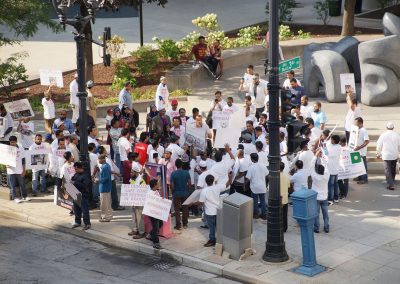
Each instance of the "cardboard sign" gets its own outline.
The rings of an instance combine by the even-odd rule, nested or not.
[[[215,109],[212,113],[212,128],[215,129],[219,129],[228,128],[229,126],[229,122],[231,114],[230,112],[220,111],[215,111]]]
[[[77,203],[77,205],[81,207],[82,194],[79,191],[72,183],[65,183],[65,189],[68,194],[73,200],[73,201]]]
[[[25,163],[26,169],[43,170],[47,169],[48,166],[50,149],[46,148],[45,149],[35,150],[25,151]]]
[[[229,121],[229,127],[232,128],[242,128],[246,126],[246,112],[245,108],[241,107],[237,111],[232,114]]]
[[[357,147],[358,137],[359,133],[359,129],[356,125],[352,125],[351,127],[349,140],[348,144],[349,148],[353,149]]]
[[[186,125],[185,140],[185,144],[192,146],[196,149],[202,151],[204,151],[206,147],[206,134],[204,129],[202,128],[198,128],[193,125]]]
[[[357,177],[366,174],[366,170],[361,156],[359,152],[354,152],[348,149],[342,149],[340,157],[340,164],[338,176],[338,179],[349,179]]]
[[[121,188],[120,205],[123,206],[144,206],[147,194],[149,193],[150,189],[151,188],[147,185],[142,185],[126,184],[122,184]]]
[[[216,132],[216,136],[214,144],[214,148],[224,148],[226,143],[230,145],[232,149],[237,149],[239,141],[239,139],[241,135],[241,129],[237,128],[221,128],[223,129],[218,129]]]
[[[41,69],[39,70],[40,74],[40,81],[41,85],[49,86],[50,85],[54,85],[60,88],[62,88],[64,87],[63,82],[63,78],[62,71],[60,70],[53,70],[45,69]]]
[[[193,191],[193,193],[187,198],[183,204],[184,205],[190,205],[194,203],[199,201],[200,197],[201,190],[200,189],[198,190]]]
[[[3,144],[0,144],[0,154],[1,152],[0,159],[0,164],[6,165],[7,166],[16,167],[17,157],[17,148],[15,147]]]
[[[54,192],[55,201],[56,205],[67,209],[70,210],[72,210],[73,206],[73,199],[68,193],[64,185],[59,188],[56,185],[54,188],[55,191]]]
[[[14,120],[18,120],[23,118],[27,118],[34,117],[34,113],[28,100],[29,99],[23,99],[15,101],[12,102],[4,103],[4,106],[13,119]]]
[[[350,92],[354,94],[356,93],[355,79],[353,73],[344,73],[340,75],[341,93],[344,94]]]
[[[147,195],[143,210],[143,214],[163,221],[167,221],[170,214],[170,210],[172,202],[171,200],[165,199],[156,195],[152,192],[149,192]]]

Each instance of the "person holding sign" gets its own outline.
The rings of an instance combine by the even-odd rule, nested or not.
[[[159,233],[160,229],[163,225],[163,221],[149,216],[151,222],[152,228],[150,235],[145,238],[148,239],[152,241],[153,243],[153,248],[158,249],[162,249],[159,239]],[[158,181],[154,179],[152,179],[149,184],[150,188],[155,195],[160,195],[159,191],[160,189],[160,185]]]
[[[42,100],[43,112],[45,124],[45,129],[46,133],[51,134],[52,134],[52,128],[55,118],[55,105],[53,100],[52,99],[52,88],[53,88],[55,84],[53,82],[49,87],[44,93],[44,96]]]
[[[34,169],[32,169],[32,196],[37,196],[37,191],[39,180],[40,179],[41,192],[44,193],[50,193],[46,188],[46,173],[44,169],[40,170]],[[42,142],[42,135],[40,134],[36,134],[34,144],[30,145],[29,151],[32,151],[43,150],[47,148],[45,144],[43,143]]]
[[[12,198],[16,203],[20,203],[23,201],[30,201],[30,199],[27,195],[25,187],[25,183],[24,178],[26,174],[25,165],[24,150],[18,146],[17,141],[17,136],[10,136],[9,140],[10,146],[17,148],[16,157],[16,167],[6,166],[7,170],[7,175],[11,192]],[[18,185],[20,189],[20,193],[22,200],[16,197],[16,186]]]
[[[356,148],[355,146],[354,151],[359,151],[360,154],[363,160],[366,172],[366,174],[359,177],[358,178],[357,184],[364,184],[368,183],[368,179],[367,160],[366,156],[367,154],[367,146],[369,143],[369,137],[366,129],[364,128],[363,124],[363,120],[360,116],[354,120],[358,128],[359,126]]]
[[[128,233],[128,235],[133,237],[133,239],[140,239],[145,237],[145,232],[143,214],[143,206],[133,206],[132,209],[132,213],[133,227],[132,231]],[[132,166],[131,184],[140,185],[144,185],[146,184],[142,177],[141,173],[140,175],[141,170],[140,165],[136,164]]]
[[[9,145],[9,140],[11,133],[13,129],[13,120],[11,116],[7,111],[3,104],[1,105],[0,106],[0,116],[4,118],[3,122],[4,124],[4,132],[2,133],[0,133],[0,143]]]

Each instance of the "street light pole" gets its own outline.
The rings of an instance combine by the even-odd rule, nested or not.
[[[140,46],[143,46],[144,42],[143,35],[143,13],[142,0],[139,0],[139,14],[140,30]]]
[[[285,247],[282,219],[282,209],[280,191],[280,164],[281,160],[280,153],[279,129],[281,124],[279,117],[279,102],[280,92],[278,67],[279,61],[279,38],[278,36],[279,22],[278,18],[279,12],[278,4],[280,0],[269,0],[269,44],[268,55],[270,64],[269,81],[268,87],[269,91],[269,116],[268,125],[270,142],[269,145],[269,188],[268,211],[267,236],[266,249],[262,259],[268,262],[283,262],[289,259]]]

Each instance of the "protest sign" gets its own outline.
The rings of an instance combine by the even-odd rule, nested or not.
[[[230,145],[232,149],[237,149],[240,136],[241,136],[241,129],[237,128],[221,128],[216,131],[216,136],[214,144],[214,148],[224,148],[226,143]]]
[[[351,149],[353,149],[357,147],[358,136],[359,134],[359,129],[356,125],[352,125],[351,127],[349,140],[348,144]]]
[[[16,120],[24,118],[34,117],[34,113],[28,100],[29,99],[22,99],[20,100],[4,103],[4,106],[13,119],[14,120]]]
[[[156,195],[152,192],[149,192],[146,197],[146,199],[143,210],[143,214],[163,221],[167,221],[169,216],[172,201],[168,199],[165,199]]]
[[[212,128],[215,129],[219,129],[228,128],[229,126],[229,122],[231,114],[231,113],[223,111],[215,111],[215,109],[212,113]]]
[[[78,206],[81,206],[82,196],[81,192],[71,183],[66,183],[65,185],[65,189],[68,194],[73,200],[73,201],[77,203]]]
[[[361,156],[359,152],[352,152],[351,150],[347,149],[342,149],[339,162],[340,166],[339,168],[338,179],[349,179],[357,177],[366,174],[366,170]]]
[[[41,85],[49,86],[50,85],[54,85],[58,87],[62,88],[64,87],[63,82],[63,78],[62,71],[60,70],[54,70],[44,69],[40,69],[40,81]]]
[[[167,197],[167,191],[166,170],[166,166],[161,164],[151,163],[146,163],[144,169],[145,169],[144,174],[144,178],[146,182],[146,183],[150,183],[150,180],[155,179],[160,181],[162,192],[161,191],[162,197]]]
[[[26,151],[25,152],[25,163],[26,169],[42,170],[47,169],[49,158],[50,149],[46,148],[45,149]]]
[[[246,126],[246,115],[245,108],[241,107],[237,109],[237,111],[232,114],[229,121],[229,127],[232,128],[242,128]]]
[[[184,201],[183,205],[190,205],[194,203],[199,201],[200,197],[201,190],[196,190]]]
[[[185,144],[192,146],[196,149],[202,151],[204,151],[206,147],[206,134],[204,128],[199,128],[194,125],[186,125],[185,140]]]
[[[72,210],[73,208],[73,199],[68,193],[66,189],[65,185],[64,185],[60,187],[55,186],[55,191],[54,195],[56,198],[56,205],[60,206],[69,210]]]
[[[1,152],[0,159],[0,164],[6,165],[7,166],[16,167],[17,157],[17,148],[15,147],[3,144],[0,144],[0,154]]]
[[[120,205],[123,206],[144,206],[147,194],[150,190],[150,186],[146,185],[123,184],[122,184],[121,188]]]
[[[344,94],[351,92],[351,93],[355,94],[356,92],[355,81],[354,74],[352,73],[344,73],[340,75],[341,93]]]

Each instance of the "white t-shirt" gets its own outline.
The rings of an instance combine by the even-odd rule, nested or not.
[[[29,151],[39,150],[43,150],[48,148],[50,153],[50,150],[51,152],[49,145],[50,144],[42,143],[38,145],[35,143],[34,143],[29,147]],[[32,169],[32,172],[38,172],[39,170]],[[49,154],[47,161],[48,165],[49,164],[49,160],[50,156]]]
[[[250,159],[246,156],[246,157],[240,159],[236,159],[235,166],[234,168],[238,168],[237,174],[247,172],[249,167],[251,163]],[[243,184],[244,182],[244,178],[245,176],[240,177],[242,178],[235,178],[236,182]]]
[[[26,123],[25,122],[21,122],[19,127],[20,139],[21,144],[24,149],[26,149],[30,147],[34,142],[34,125],[32,121],[30,121]],[[30,133],[28,134],[23,134],[25,133]]]
[[[290,178],[291,183],[293,183],[294,192],[302,189],[302,187],[308,188],[308,179],[309,171],[304,169],[299,170],[292,176]]]
[[[95,168],[98,164],[98,155],[94,153],[89,152],[91,153],[89,153],[90,167],[90,171],[91,177],[94,173]]]
[[[22,160],[25,156],[25,152],[23,148],[19,147],[17,147],[16,156],[16,167],[7,167],[7,174],[22,174],[23,170]]]
[[[10,114],[9,115],[8,111],[4,118],[5,122],[4,120],[5,125],[4,126],[4,132],[9,128],[14,126],[14,122]],[[4,136],[5,137],[0,137],[0,141],[9,141],[9,136],[10,138],[12,130],[11,132]],[[2,132],[0,136],[4,134]]]
[[[337,175],[339,172],[339,166],[341,149],[340,145],[336,144],[330,144],[327,146],[328,154],[328,162],[327,166],[330,173],[330,175]]]
[[[305,119],[312,116],[313,110],[313,106],[305,106],[301,105],[300,107],[300,111],[301,115],[303,118],[304,119]]]
[[[164,108],[168,109],[169,103],[168,98],[169,100],[169,93],[168,88],[166,84],[160,83],[157,88],[156,93],[155,103],[158,111],[159,110],[162,108]]]
[[[208,215],[213,216],[217,215],[217,211],[219,207],[220,201],[220,192],[225,190],[225,186],[219,185],[215,185],[211,186],[208,186],[202,189],[200,193],[200,196],[199,201],[203,203],[204,203],[205,210],[205,214]]]
[[[91,136],[88,136],[88,144],[92,143],[95,144],[96,150],[99,146],[99,144],[96,138],[92,138]]]
[[[355,107],[354,111],[349,108],[345,118],[345,130],[349,132],[351,131],[351,127],[354,123],[354,120],[359,117],[361,117],[361,111],[359,107]]]
[[[171,127],[171,131],[174,132],[175,135],[181,138],[180,141],[181,143],[181,140],[184,140],[185,129],[184,127],[180,125],[179,127],[175,128],[176,127]]]
[[[46,98],[44,98],[43,97],[42,102],[44,113],[44,119],[51,119],[55,118],[55,105],[53,100],[52,99],[46,100]]]
[[[62,179],[63,178],[65,178],[66,182],[70,182],[72,177],[74,176],[75,172],[74,163],[64,163],[61,168],[59,177]]]
[[[120,137],[117,143],[120,155],[120,162],[128,160],[128,158],[127,156],[130,151],[131,153],[131,144],[127,139],[126,137]]]
[[[283,88],[286,89],[293,89],[291,88],[290,79],[288,78],[286,78],[283,84]],[[300,80],[296,78],[297,82],[297,85],[300,86],[301,86],[301,84]]]
[[[301,151],[298,157],[298,160],[301,160],[303,163],[303,169],[307,172],[307,176],[309,176],[313,166],[312,161],[314,157],[314,155],[312,151],[310,150],[306,150],[308,151]]]
[[[250,165],[246,175],[246,178],[250,180],[250,188],[253,194],[259,194],[266,193],[266,181],[265,179],[268,174],[268,172],[267,168],[263,165],[262,165],[257,162]]]
[[[369,140],[369,137],[367,132],[365,128],[363,127],[361,128],[359,128],[358,136],[357,145],[358,146],[362,145],[366,140]],[[367,146],[366,146],[359,150],[361,156],[366,156],[367,152]]]
[[[242,143],[244,151],[245,156],[246,155],[249,155],[253,153],[257,153],[257,150],[254,144],[250,143]]]
[[[260,108],[265,107],[266,102],[268,102],[268,82],[264,80],[260,80],[259,84],[257,85],[256,85],[252,83],[249,84],[244,86],[244,90],[248,93],[249,96],[251,96],[256,108]],[[254,93],[255,87],[257,95],[255,98]]]
[[[203,172],[198,176],[197,187],[202,188],[208,187],[207,186],[205,179],[207,175],[213,175],[214,177],[214,185],[218,180],[218,175],[212,171],[211,170],[207,170]]]
[[[225,189],[225,187],[228,180],[229,179],[228,174],[234,164],[235,160],[230,159],[228,160],[223,160],[220,162],[216,162],[214,166],[210,170],[218,176],[217,184],[223,185]]]
[[[179,116],[179,111],[177,110],[173,110],[171,109],[166,111],[166,116],[167,114],[170,118],[172,123],[174,117],[179,117],[180,115]]]
[[[72,104],[76,106],[77,107],[79,107],[79,98],[77,96],[78,90],[79,92],[77,80],[75,78],[70,84],[70,104]]]
[[[172,143],[170,144],[169,144],[168,148],[172,151],[171,156],[171,160],[175,161],[177,159],[185,153],[185,150],[180,147],[179,145]]]
[[[234,104],[231,105],[233,106],[229,106],[227,103],[223,108],[223,111],[226,112],[233,114],[234,113],[238,111],[238,107]]]
[[[269,174],[268,166],[269,166],[268,156],[268,152],[264,151],[260,151],[262,152],[257,152],[259,158],[258,162],[260,165],[264,165],[267,169],[267,174]]]

